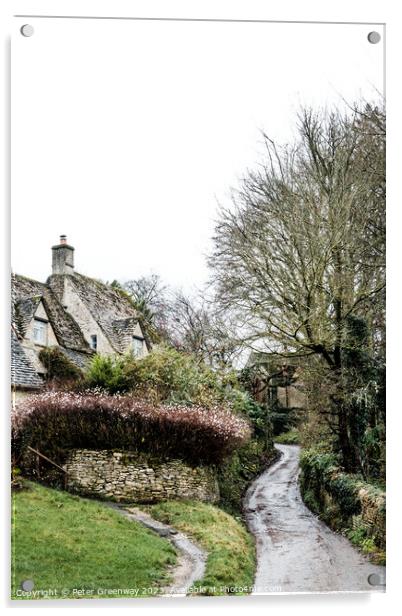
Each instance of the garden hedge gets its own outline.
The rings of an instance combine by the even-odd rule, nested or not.
[[[217,464],[221,462],[235,450],[250,440],[251,430],[248,422],[224,408],[210,408],[160,405],[156,406],[129,396],[113,396],[96,393],[49,392],[28,397],[12,412],[12,447],[14,460],[17,465],[30,445],[56,462],[60,461],[65,451],[74,448],[146,451],[160,456],[181,458],[193,463]]]

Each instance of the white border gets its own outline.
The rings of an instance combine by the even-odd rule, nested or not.
[[[9,401],[8,384],[9,373],[8,346],[9,293],[8,288],[9,254],[9,112],[9,37],[12,14],[131,17],[166,17],[224,19],[254,19],[288,21],[370,22],[387,24],[387,99],[388,121],[388,326],[388,476],[387,484],[388,500],[388,545],[387,594],[361,594],[270,596],[263,597],[148,600],[83,600],[73,602],[11,602],[6,599],[9,594],[9,561],[2,562],[2,598],[4,607],[19,611],[25,609],[68,609],[85,608],[134,610],[138,613],[152,613],[163,610],[167,614],[190,609],[196,612],[224,609],[238,610],[251,609],[257,614],[279,609],[284,616],[296,611],[311,614],[330,614],[363,612],[368,616],[392,609],[392,601],[398,602],[399,574],[402,549],[399,542],[400,510],[399,452],[401,436],[400,371],[402,346],[401,325],[402,318],[401,285],[402,262],[400,249],[402,232],[401,147],[401,114],[402,106],[400,70],[402,21],[398,13],[397,0],[338,0],[332,3],[315,0],[192,0],[61,0],[3,0],[0,6],[3,43],[3,86],[2,109],[4,145],[1,151],[1,170],[4,188],[1,227],[1,285],[0,332],[3,355],[1,381],[3,397],[2,412],[3,459],[8,460],[8,405]],[[9,501],[3,498],[3,537],[8,550]],[[8,494],[8,464],[2,464],[3,494]]]

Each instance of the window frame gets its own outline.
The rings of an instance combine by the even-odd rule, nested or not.
[[[139,358],[143,357],[144,355],[144,345],[145,339],[137,335],[132,335],[131,346],[134,357]],[[139,350],[139,346],[135,347],[135,342],[133,341],[140,342],[141,344],[141,350]]]
[[[42,346],[48,346],[48,337],[49,327],[48,329],[49,321],[39,317],[34,317],[33,332],[33,341],[35,345]],[[40,341],[36,336],[37,331],[41,332],[45,335],[41,336]]]

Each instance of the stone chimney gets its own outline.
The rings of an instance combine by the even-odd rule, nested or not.
[[[74,248],[67,244],[67,239],[66,235],[61,235],[59,244],[52,247],[52,274],[70,275],[74,274]]]

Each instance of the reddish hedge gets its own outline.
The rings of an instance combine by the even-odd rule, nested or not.
[[[49,392],[32,396],[20,403],[12,414],[12,438],[14,459],[18,463],[29,445],[54,460],[60,462],[66,450],[73,448],[134,450],[145,451],[164,457],[178,457],[194,463],[218,463],[250,439],[251,431],[247,421],[222,408],[205,409],[198,407],[172,406],[153,406],[146,402],[126,396],[111,396],[95,393]]]

